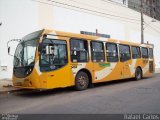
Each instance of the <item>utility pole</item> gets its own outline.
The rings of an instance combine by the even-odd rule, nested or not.
[[[141,44],[145,43],[144,42],[144,26],[142,25],[144,25],[143,12],[143,0],[141,0]]]

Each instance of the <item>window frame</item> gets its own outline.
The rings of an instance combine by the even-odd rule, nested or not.
[[[120,62],[124,62],[127,61],[131,60],[132,59],[131,56],[131,46],[126,44],[119,44],[118,46],[119,50],[119,56]],[[121,57],[120,53],[121,55],[120,51],[120,47],[121,45],[124,46],[128,46],[129,48],[130,58],[126,60],[124,60],[122,61],[121,58]]]
[[[142,58],[142,54],[141,47],[137,46],[131,46],[132,56],[131,58],[134,59],[138,59]],[[133,54],[132,47],[134,47],[139,48],[140,56],[141,57],[133,58]]]
[[[88,63],[90,59],[89,56],[89,45],[88,47],[89,43],[87,39],[80,38],[72,37],[69,39],[69,45],[70,47],[69,46],[70,50],[70,61],[73,63]],[[79,41],[83,41],[87,43],[87,51],[86,49],[87,55],[87,60],[85,61],[78,61],[74,62],[72,59],[72,57],[71,53],[72,49],[71,48],[72,48],[71,43],[72,40],[76,40],[75,39],[78,41],[81,40]],[[77,51],[82,51],[80,50],[74,50]],[[85,46],[84,45],[84,47],[85,47]]]
[[[141,47],[141,55],[143,59],[148,59],[149,57],[149,51],[147,47]],[[147,49],[147,57],[143,57],[143,54],[142,49]]]
[[[91,41],[90,44],[91,55],[91,59],[93,63],[104,63],[106,61],[105,56],[105,50],[104,41],[100,41],[96,40],[95,41]],[[103,55],[104,59],[103,62],[99,61],[98,62],[93,60],[93,52],[96,52],[94,51],[93,51],[92,47],[92,43],[95,42],[102,43],[103,51]]]
[[[119,62],[120,59],[119,58],[118,45],[117,43],[110,42],[106,42],[105,44],[106,54],[106,58],[107,62],[112,62],[114,63]],[[117,59],[118,60],[114,62],[115,61],[108,61],[107,50],[107,44],[111,44],[116,46]]]

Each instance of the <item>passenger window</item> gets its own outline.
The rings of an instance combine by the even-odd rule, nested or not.
[[[42,50],[40,56],[40,71],[44,72],[47,71],[51,71],[64,67],[68,62],[67,49],[67,45],[66,41],[60,40],[48,39],[44,39]]]
[[[106,43],[107,59],[107,61],[110,62],[118,62],[118,56],[117,45],[113,43]]]
[[[104,53],[104,49],[103,42],[91,42],[91,47],[92,57],[92,61],[95,62],[104,62],[105,60]]]
[[[141,54],[140,47],[133,47],[132,45],[132,59],[134,59],[141,58]]]
[[[71,44],[70,42],[71,46],[71,61],[74,62],[87,62],[88,60],[88,45],[87,41],[80,39],[71,39]]]
[[[152,59],[153,59],[153,49],[151,48],[149,48],[149,58]]]
[[[120,61],[123,62],[131,59],[130,50],[130,46],[126,45],[119,45],[120,57]]]
[[[148,49],[143,47],[142,48],[142,58],[148,58]]]

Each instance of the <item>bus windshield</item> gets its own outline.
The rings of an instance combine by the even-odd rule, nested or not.
[[[39,30],[41,31],[32,32],[34,33],[29,34],[22,38],[22,42],[19,43],[16,49],[14,56],[14,67],[20,67],[33,66],[34,64],[35,59],[35,55],[36,49],[38,45],[39,39],[42,34],[43,30]]]
[[[38,42],[38,39],[34,40],[31,40],[25,41],[21,43],[17,46],[17,48],[15,52],[14,59],[14,67],[19,67],[32,66],[34,65],[35,53]]]

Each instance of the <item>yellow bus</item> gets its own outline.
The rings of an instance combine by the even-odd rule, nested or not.
[[[30,89],[47,89],[62,88],[66,87],[73,86],[78,90],[84,90],[95,83],[98,83],[108,81],[118,80],[130,78],[135,78],[135,80],[139,80],[144,77],[152,76],[154,72],[155,65],[154,64],[153,45],[147,44],[140,44],[106,38],[95,36],[81,34],[77,34],[59,31],[51,30],[44,29],[44,30],[37,31],[23,37],[21,41],[18,45],[15,52],[14,56],[13,77],[13,83],[15,87]]]

